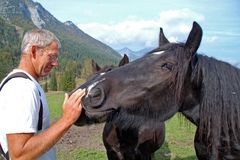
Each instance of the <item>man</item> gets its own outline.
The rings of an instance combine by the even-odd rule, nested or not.
[[[24,72],[30,79],[19,77],[10,79],[3,87],[0,93],[0,143],[4,152],[8,152],[11,159],[18,159],[25,160],[38,159],[51,160],[56,158],[55,150],[53,147],[56,143],[80,116],[82,108],[81,103],[81,98],[85,95],[85,90],[78,90],[69,97],[66,93],[62,108],[63,112],[62,117],[55,123],[50,126],[49,113],[45,95],[37,80],[41,77],[47,76],[52,69],[58,65],[58,54],[60,46],[60,43],[57,37],[49,31],[42,29],[34,29],[34,30],[27,32],[24,36],[21,47],[21,59],[18,68],[13,70],[7,77],[16,72]],[[41,102],[43,107],[42,130],[38,131],[37,127],[39,118],[39,111]]]

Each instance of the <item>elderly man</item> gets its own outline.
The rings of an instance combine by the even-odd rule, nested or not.
[[[32,159],[51,160],[55,159],[56,155],[54,147],[53,147],[56,143],[79,117],[82,109],[81,102],[81,98],[85,94],[84,90],[78,90],[69,97],[66,93],[62,107],[63,113],[61,118],[55,123],[50,126],[49,113],[48,107],[44,91],[38,83],[38,79],[41,77],[47,76],[52,69],[58,65],[58,58],[60,43],[57,37],[50,31],[42,29],[34,29],[25,34],[22,42],[21,49],[22,54],[18,68],[13,70],[1,83],[2,88],[0,94],[0,142],[3,155],[12,159],[21,159],[28,160]],[[10,76],[15,74],[20,73],[26,76],[15,77],[9,80]],[[5,80],[8,80],[6,84]]]

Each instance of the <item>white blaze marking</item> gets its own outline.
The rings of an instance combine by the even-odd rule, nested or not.
[[[156,52],[152,53],[152,54],[159,55],[165,52],[166,51],[160,51]]]
[[[104,73],[100,73],[101,76],[105,74],[107,72],[102,72]]]

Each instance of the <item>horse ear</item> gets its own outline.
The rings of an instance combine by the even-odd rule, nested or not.
[[[165,44],[169,43],[168,39],[166,38],[163,32],[163,30],[164,29],[160,28],[159,39],[159,47]]]
[[[125,53],[122,59],[119,63],[119,67],[125,65],[125,64],[129,63],[129,59],[127,55]]]
[[[192,30],[191,31],[186,42],[185,47],[189,49],[190,50],[190,54],[192,54],[188,56],[193,56],[196,52],[200,45],[202,37],[202,29],[198,23],[194,21],[193,24]]]
[[[92,72],[95,73],[99,71],[100,69],[101,71],[101,67],[92,59]]]

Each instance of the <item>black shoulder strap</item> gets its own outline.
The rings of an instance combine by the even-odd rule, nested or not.
[[[0,146],[0,154],[3,159],[4,160],[9,160],[9,155],[7,151],[5,154],[2,148],[1,143]]]
[[[38,131],[42,130],[43,120],[43,108],[41,98],[40,99],[40,106],[39,113],[38,126]],[[39,91],[40,97],[41,95]]]
[[[0,92],[1,90],[6,83],[13,78],[21,77],[24,78],[32,80],[24,73],[22,72],[18,72],[11,74],[8,78],[7,76],[7,80],[6,78],[0,87]]]

